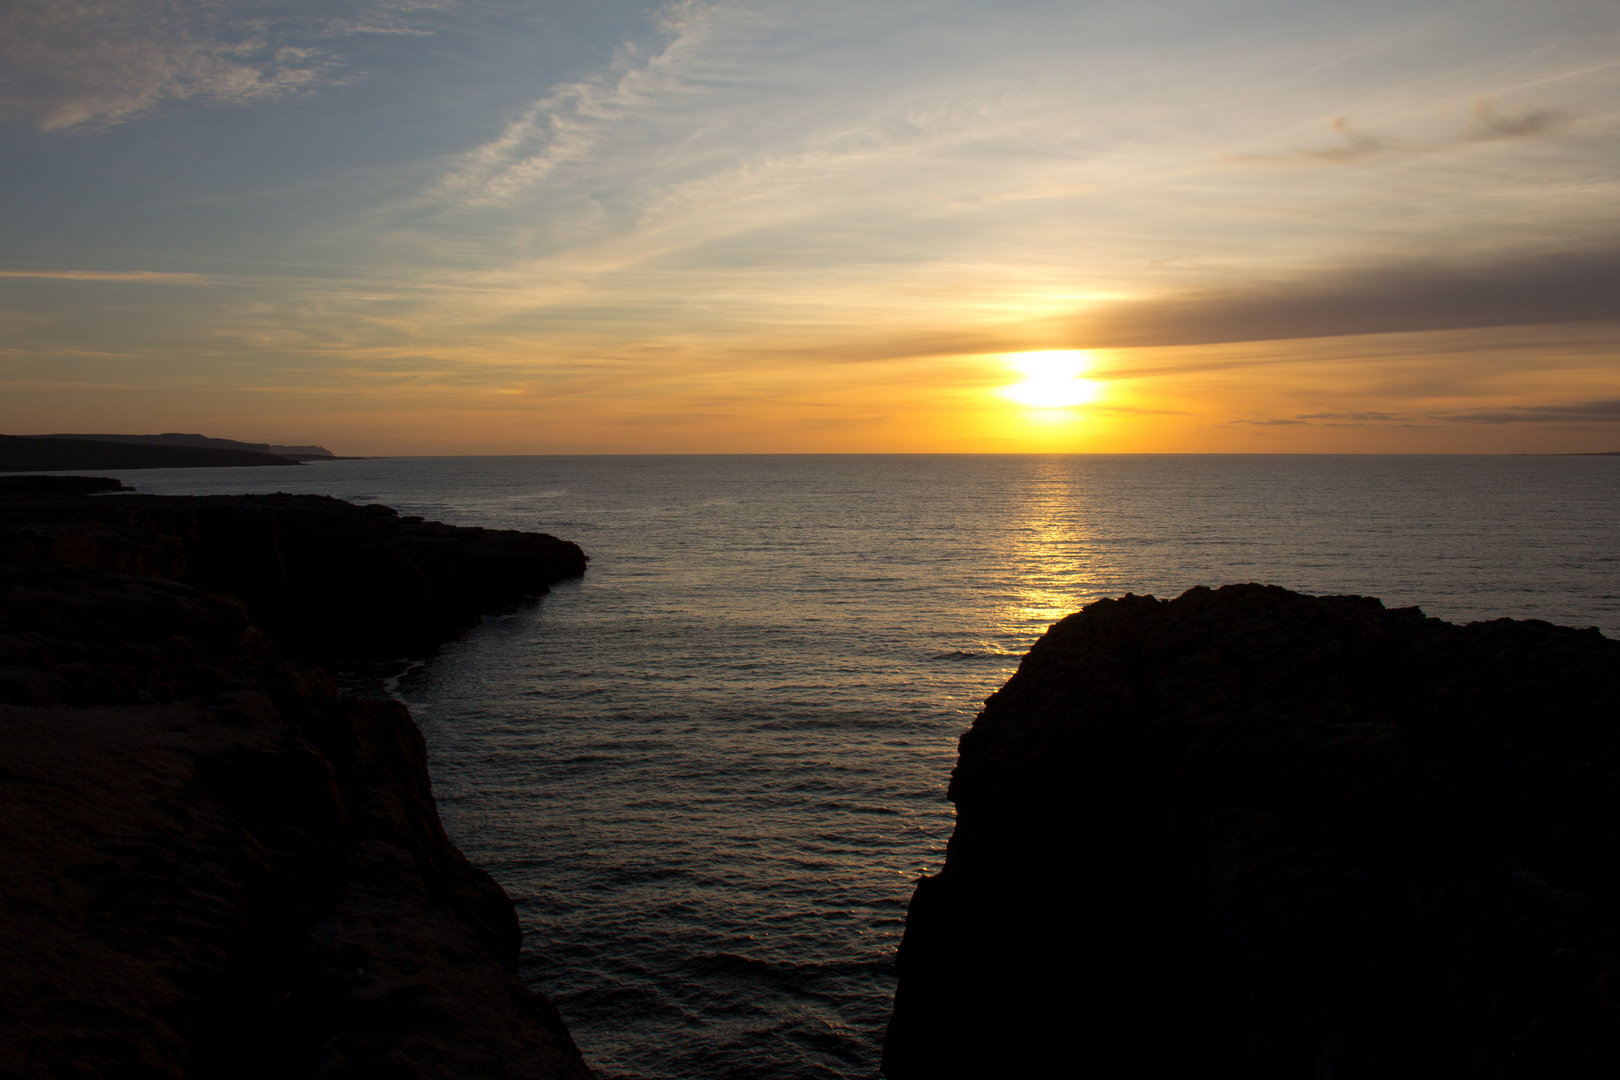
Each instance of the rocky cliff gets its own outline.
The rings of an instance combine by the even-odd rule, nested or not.
[[[555,1009],[516,978],[520,932],[509,898],[446,839],[433,802],[421,736],[401,705],[341,698],[314,659],[383,654],[431,642],[476,618],[478,608],[513,602],[585,567],[577,547],[549,537],[451,528],[330,500],[292,497],[187,500],[75,494],[73,484],[0,482],[0,912],[0,1075],[24,1077],[590,1077]]]
[[[1612,1077],[1620,1066],[1620,646],[1596,632],[1505,620],[1456,627],[1362,597],[1311,597],[1254,585],[1194,590],[1171,602],[1133,596],[1098,602],[1050,629],[964,735],[950,789],[959,817],[943,871],[918,883],[899,956],[900,983],[882,1064],[893,1080],[975,1076],[1209,1076],[1255,1078]]]

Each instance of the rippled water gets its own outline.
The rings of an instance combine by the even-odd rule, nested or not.
[[[953,819],[944,795],[958,735],[1046,625],[1094,598],[1131,591],[1172,596],[1194,585],[1259,580],[1317,593],[1363,592],[1455,621],[1501,616],[1536,617],[1620,635],[1620,457],[831,457],[406,458],[328,463],[292,470],[143,471],[119,475],[148,492],[315,490],[459,523],[546,530],[579,542],[593,559],[586,578],[483,626],[392,681],[426,732],[440,807],[453,838],[513,893],[527,932],[523,974],[556,1001],[590,1062],[606,1077],[873,1077],[893,986],[891,964],[913,878],[938,866]]]

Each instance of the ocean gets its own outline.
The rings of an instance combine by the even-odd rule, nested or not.
[[[405,699],[425,734],[439,807],[452,838],[512,894],[526,931],[522,975],[556,1003],[588,1060],[604,1078],[873,1078],[894,986],[892,963],[915,877],[938,869],[954,819],[945,793],[959,735],[1046,626],[1094,599],[1131,592],[1171,597],[1193,586],[1261,581],[1319,594],[1361,593],[1457,622],[1510,616],[1620,632],[1620,458],[1513,456],[880,456],[398,458],[320,463],[296,469],[153,470],[113,474],[143,491],[159,493],[320,492],[458,524],[541,530],[578,542],[591,558],[589,574],[525,608],[489,619],[427,660],[343,674]]]

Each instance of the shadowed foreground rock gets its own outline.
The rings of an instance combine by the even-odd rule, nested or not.
[[[269,607],[286,634],[305,635],[327,606],[303,607],[302,563],[280,548],[341,517],[367,527],[322,536],[340,566],[360,559],[346,544],[398,556],[387,571],[409,580],[402,558],[432,590],[409,635],[427,635],[466,619],[445,582],[476,580],[498,535],[411,522],[329,500],[293,504],[290,527],[278,501],[77,499],[55,490],[45,502],[6,501],[0,521],[0,767],[0,1075],[22,1077],[259,1077],[586,1078],[590,1076],[555,1010],[516,977],[520,930],[507,895],[446,839],[433,802],[421,736],[401,705],[341,698],[320,668],[289,661],[242,600],[173,581],[225,560],[211,514],[237,515],[249,525],[233,534],[277,541],[241,551],[252,582],[282,554]],[[362,618],[317,641],[376,651]],[[539,579],[519,574],[504,600],[516,600]],[[493,577],[473,596],[495,601]]]
[[[1252,585],[1194,590],[1171,602],[1131,596],[1098,602],[1051,628],[964,736],[950,790],[959,818],[943,871],[918,883],[899,957],[900,980],[883,1069],[893,1079],[1006,1076],[1322,1078],[1617,1077],[1620,1066],[1620,645],[1592,631],[1505,620],[1457,627],[1360,597],[1313,597]]]

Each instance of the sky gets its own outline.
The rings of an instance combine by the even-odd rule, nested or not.
[[[464,0],[0,0],[0,432],[187,432],[368,454],[794,452],[1572,452],[1620,450],[1620,7],[1611,0],[978,2],[974,0],[633,2]]]

